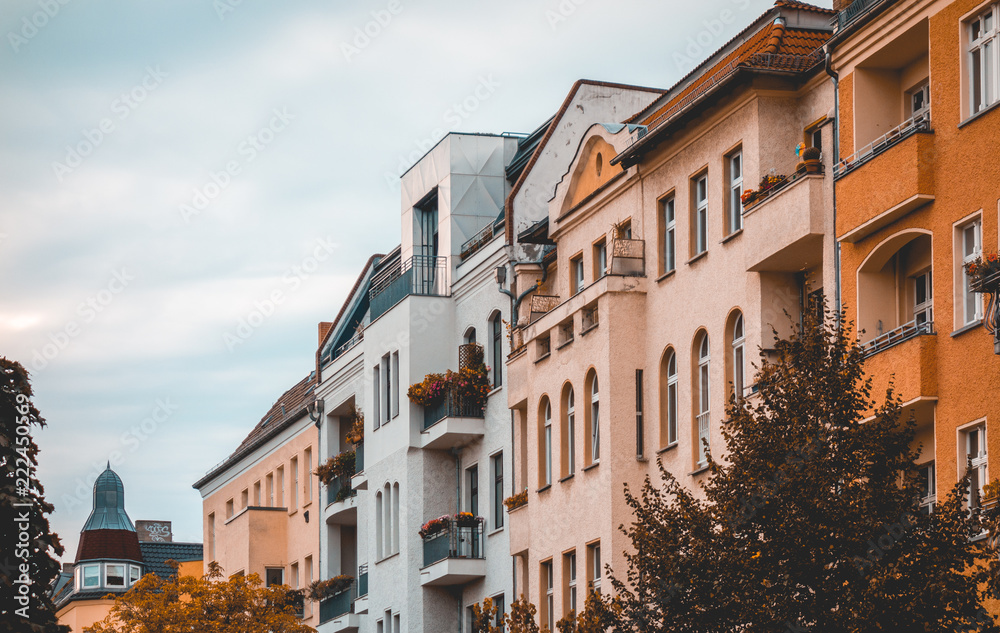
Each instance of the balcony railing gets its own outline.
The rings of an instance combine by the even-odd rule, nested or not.
[[[554,309],[562,302],[559,296],[545,295],[536,294],[531,296],[529,307],[530,311],[529,318],[529,322],[533,322],[537,318]]]
[[[484,559],[485,555],[483,547],[483,523],[481,519],[477,519],[475,526],[459,526],[453,521],[447,530],[423,538],[423,562],[425,567],[439,561],[451,558]]]
[[[438,403],[424,407],[424,413],[423,430],[426,430],[447,417],[484,418],[484,408],[480,405],[466,403],[452,390],[447,390],[444,398]]]
[[[934,334],[933,321],[924,321],[919,323],[914,320],[878,336],[863,346],[866,356],[870,356],[905,341],[924,334]]]
[[[709,412],[705,412],[697,415],[698,435],[698,461],[699,465],[703,465],[707,464],[707,448],[704,441],[707,441],[709,437]]]
[[[368,564],[364,564],[359,566],[359,570],[357,582],[357,597],[368,596]]]
[[[636,239],[612,239],[611,262],[609,274],[625,276],[641,276],[645,274],[644,265],[644,240]]]
[[[372,281],[370,293],[370,307],[372,320],[376,319],[409,295],[433,296],[447,296],[449,287],[447,261],[445,257],[421,256],[413,256],[398,267],[381,272]]]
[[[321,624],[341,616],[352,612],[353,607],[353,603],[357,596],[357,590],[356,581],[353,580],[349,588],[333,596],[324,599],[320,601],[320,622]]]
[[[839,179],[905,139],[919,132],[929,132],[931,128],[930,112],[928,111],[910,118],[869,144],[863,147],[850,156],[840,160],[834,166],[833,171],[835,179]]]
[[[491,222],[468,240],[462,244],[460,251],[460,257],[464,260],[470,257],[479,250],[491,241],[494,236],[494,230],[493,223]]]
[[[327,489],[327,505],[342,501],[356,495],[357,491],[352,489],[349,478],[345,481],[338,477],[328,484]]]
[[[853,22],[882,0],[856,0],[842,11],[837,14],[837,18],[838,30],[841,30]]]

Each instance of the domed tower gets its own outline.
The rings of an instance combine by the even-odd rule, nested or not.
[[[127,589],[143,575],[143,558],[135,528],[124,508],[124,487],[121,479],[109,466],[94,482],[93,509],[81,532],[75,565],[75,582],[77,591],[97,591],[106,592]]]

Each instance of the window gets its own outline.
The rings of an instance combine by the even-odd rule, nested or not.
[[[253,497],[255,506],[261,506],[261,481],[256,481],[253,486]]]
[[[265,585],[269,587],[275,585],[280,585],[284,584],[283,573],[283,567],[279,567],[277,568],[265,568]]]
[[[82,571],[82,586],[85,588],[96,587],[100,587],[100,565],[84,565]],[[213,521],[214,521],[214,515],[210,515]]]
[[[381,360],[382,371],[383,379],[382,390],[379,395],[381,401],[380,405],[382,413],[382,418],[383,424],[387,423],[391,420],[392,414],[392,395],[394,377],[390,354],[386,354]]]
[[[226,513],[226,518],[228,519],[233,517],[234,513],[234,500],[232,499],[227,500],[225,505]]]
[[[402,633],[401,624],[401,614],[398,613],[393,615],[393,633]]]
[[[284,467],[282,466],[277,469],[276,484],[276,491],[277,507],[285,507],[284,490]]]
[[[699,467],[707,464],[707,450],[706,443],[709,437],[710,393],[710,365],[709,342],[707,334],[702,332],[698,339],[697,348],[697,365],[696,369],[697,389],[696,393],[697,407],[697,414],[696,419],[698,444],[697,449],[698,463]]]
[[[563,555],[564,559],[563,574],[565,579],[563,604],[564,615],[569,613],[577,611],[577,593],[576,589],[577,583],[577,559],[575,551]]]
[[[727,233],[732,234],[742,229],[742,202],[741,198],[742,192],[743,173],[742,154],[740,150],[728,155],[726,160],[728,180],[728,218]]]
[[[636,452],[637,458],[642,458],[644,454],[644,429],[643,410],[644,404],[643,400],[644,396],[643,387],[643,370],[637,369],[635,374],[636,386],[635,400],[636,410]]]
[[[210,560],[215,562],[216,558],[215,544],[216,546],[215,529],[215,512],[209,514],[207,519],[208,545]]]
[[[550,631],[554,630],[554,602],[553,587],[554,581],[552,560],[541,563],[541,572],[542,580],[541,584],[545,592],[545,597],[542,603],[542,609],[541,620],[547,623],[547,626]]]
[[[998,25],[997,5],[993,5],[979,15],[968,24],[968,59],[971,114],[975,114],[996,102],[998,98],[998,66]]]
[[[399,371],[399,351],[394,351],[391,356],[391,362],[390,367],[391,375],[395,377],[395,389],[391,390],[390,396],[391,410],[391,415],[393,418],[399,415],[399,409],[401,382]]]
[[[962,258],[957,271],[961,279],[961,286],[962,324],[970,324],[982,318],[981,309],[981,302],[977,294],[971,290],[970,279],[964,272],[964,264],[980,256],[982,250],[981,241],[981,221],[977,219],[974,221],[966,224],[958,229]]]
[[[273,473],[269,473],[265,478],[266,485],[267,505],[269,507],[274,507],[274,478]]]
[[[241,493],[241,509],[246,508],[249,504],[249,489],[243,489]]]
[[[399,534],[400,524],[400,488],[398,482],[393,484],[391,491],[391,509],[392,513],[391,518],[391,544],[388,550],[395,554],[399,552],[400,544],[400,538]]]
[[[908,115],[913,118],[920,117],[928,117],[930,108],[930,99],[929,82],[925,80],[906,92],[907,101]]]
[[[693,256],[703,253],[707,250],[707,209],[708,205],[707,190],[707,173],[695,178],[692,182],[693,196],[693,207],[694,211],[692,219],[692,242],[694,247]]]
[[[291,582],[290,587],[293,589],[298,589],[300,586],[299,567],[298,563],[292,563],[290,566],[290,570]]]
[[[539,404],[538,431],[538,485],[540,489],[551,484],[551,464],[552,460],[551,427],[551,405],[548,396],[544,396]]]
[[[566,477],[575,474],[575,395],[572,385],[568,383],[563,388],[563,424],[561,430],[561,454],[562,476]]]
[[[374,428],[377,429],[381,426],[381,414],[380,403],[381,399],[380,378],[380,368],[377,364],[373,369],[372,391],[374,408]]]
[[[582,254],[570,259],[571,289],[571,294],[575,295],[582,291],[584,287],[584,267]]]
[[[551,408],[551,403],[546,401],[544,413],[544,453],[545,461],[544,465],[545,471],[545,476],[544,481],[545,485],[551,484],[552,478],[552,431]]]
[[[493,602],[496,610],[494,626],[503,631],[504,624],[505,604],[504,593],[493,596]]]
[[[917,325],[928,323],[933,323],[932,277],[930,271],[912,277],[914,302],[914,320]]]
[[[384,517],[383,518],[384,531],[383,536],[384,541],[383,546],[383,550],[386,556],[393,554],[393,542],[392,535],[394,519],[393,515],[392,494],[390,484],[386,483],[383,488]]]
[[[119,564],[108,564],[105,566],[106,572],[106,579],[105,586],[110,587],[125,587],[125,565]]]
[[[384,621],[386,625],[386,633],[395,633],[393,629],[392,622],[392,615],[390,609],[386,609],[384,613]]]
[[[503,527],[503,501],[504,497],[503,490],[503,452],[491,456],[491,460],[493,473],[493,512],[494,530]]]
[[[493,380],[492,381],[494,389],[501,387],[502,383],[503,354],[502,349],[502,320],[499,312],[495,312],[490,321],[492,338],[491,349]]]
[[[290,460],[291,482],[290,492],[291,500],[291,509],[298,509],[299,472],[298,465],[298,457],[294,457]]]
[[[304,476],[305,484],[305,502],[308,503],[312,501],[313,493],[313,484],[311,468],[312,464],[312,451],[311,447],[307,447],[304,451],[303,459],[305,464]]]
[[[607,274],[607,244],[606,239],[602,239],[593,246],[594,256],[594,280],[599,279]]]
[[[376,633],[385,633],[384,624],[383,619],[382,621],[381,619],[377,621],[376,626]]]
[[[674,270],[676,265],[676,231],[675,200],[672,195],[661,202],[661,220],[662,232],[661,241],[662,245],[661,250],[661,268],[660,273],[665,274]]]
[[[732,332],[732,356],[733,388],[735,399],[740,400],[743,398],[745,385],[745,352],[744,321],[741,313],[737,313]]]
[[[601,554],[600,542],[589,544],[587,553],[588,563],[588,586],[591,591],[600,591],[602,571]]]
[[[380,491],[375,494],[375,533],[376,555],[377,559],[382,559],[386,554],[383,549],[384,537],[384,531],[385,527],[383,524],[384,504],[383,493]]]
[[[677,357],[673,349],[668,349],[662,362],[661,377],[661,396],[660,443],[663,448],[677,443],[678,403],[678,386]]]
[[[129,585],[136,583],[141,577],[141,567],[134,565],[129,565]]]
[[[988,481],[988,462],[985,425],[979,425],[968,429],[964,433],[966,457],[970,465],[970,472],[971,476],[968,506],[971,509],[979,507],[983,487]],[[963,472],[964,468],[960,463],[959,473]]]
[[[464,344],[476,344],[476,332],[475,328],[470,328],[466,332],[464,339]]]
[[[479,481],[478,466],[474,465],[466,470],[467,494],[467,511],[475,516],[479,516]]]
[[[934,461],[933,461],[918,467],[920,490],[919,509],[922,514],[933,514],[936,503],[936,478]]]
[[[592,369],[588,376],[587,389],[589,396],[589,406],[586,410],[586,423],[587,427],[586,438],[586,457],[589,465],[598,462],[600,457],[600,414],[598,377]]]

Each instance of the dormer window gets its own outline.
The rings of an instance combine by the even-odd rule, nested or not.
[[[82,567],[81,576],[82,579],[81,588],[96,588],[100,586],[100,565],[96,564],[91,565],[85,565]]]
[[[125,569],[126,566],[122,564],[106,564],[106,587],[124,587],[126,582]]]
[[[130,565],[129,580],[129,584],[130,586],[136,583],[140,579],[141,575],[141,567],[134,565]]]

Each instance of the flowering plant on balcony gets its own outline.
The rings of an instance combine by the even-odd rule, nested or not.
[[[491,389],[486,365],[481,364],[474,366],[461,368],[458,372],[449,370],[444,374],[428,374],[423,381],[410,386],[407,393],[408,398],[416,404],[423,406],[430,406],[440,403],[449,392],[453,393],[462,405],[476,408],[485,406],[487,396]]]
[[[351,425],[345,437],[346,441],[356,446],[362,443],[364,438],[364,416],[362,411],[357,405],[353,405],[351,413],[347,418],[347,422]]]
[[[527,496],[527,488],[521,492],[513,495],[505,499],[503,502],[506,507],[509,511],[516,509],[527,504],[528,497]]]
[[[410,386],[407,392],[408,398],[417,405],[423,406],[427,406],[439,403],[445,396],[449,387],[448,380],[444,374],[431,373],[425,376],[423,380]]]
[[[445,531],[450,527],[451,521],[451,516],[447,515],[444,515],[428,521],[420,528],[418,534],[423,538]]]
[[[974,259],[964,264],[964,269],[973,284],[982,282],[1000,271],[1000,256],[996,253],[992,253],[984,256],[979,256]]]
[[[315,601],[320,601],[341,593],[349,588],[354,580],[353,576],[342,574],[325,580],[318,580],[311,583],[306,590],[306,596]]]
[[[481,522],[481,518],[474,515],[468,512],[460,512],[453,516],[458,527],[476,527]]]
[[[341,478],[350,478],[355,474],[356,466],[355,460],[357,455],[354,450],[349,451],[345,451],[335,456],[329,458],[314,471],[324,485],[328,485],[335,480]]]

